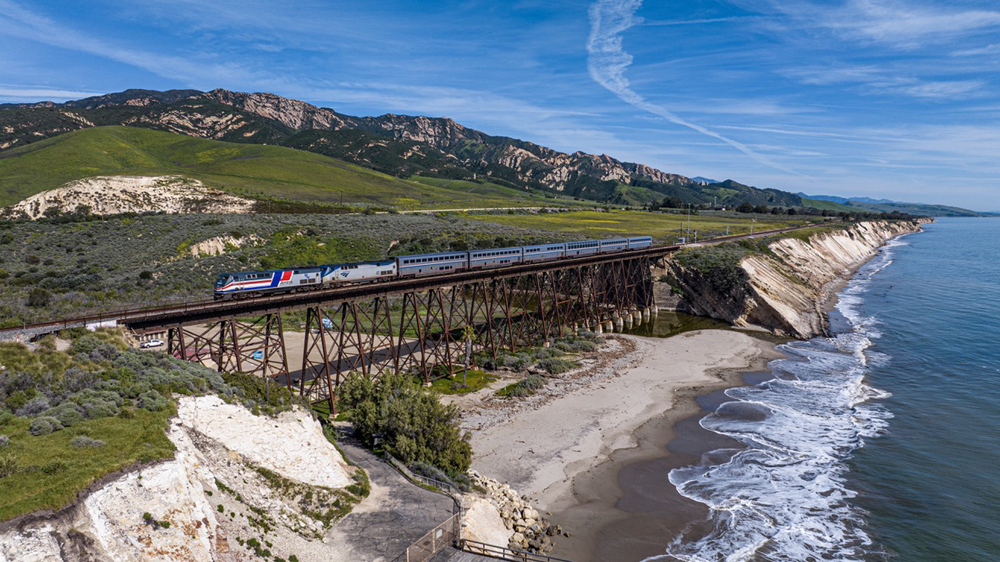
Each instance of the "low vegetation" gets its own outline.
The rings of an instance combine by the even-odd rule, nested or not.
[[[543,377],[536,375],[530,375],[514,383],[508,385],[497,391],[495,395],[501,397],[513,397],[520,398],[532,395],[547,384],[547,380]]]
[[[489,374],[482,370],[471,368],[466,371],[460,371],[450,376],[440,376],[432,380],[431,386],[431,390],[445,395],[465,394],[475,392],[481,390],[498,379],[494,376]],[[418,377],[413,381],[420,384],[423,382],[423,377]]]
[[[806,224],[811,219],[795,216],[764,215],[759,217],[733,213],[702,211],[690,216],[679,210],[668,212],[648,212],[615,210],[599,211],[594,210],[538,213],[510,212],[475,213],[461,214],[462,218],[532,229],[541,229],[574,235],[574,239],[648,235],[660,243],[675,243],[690,232],[691,239],[702,239],[729,234],[747,234],[752,228],[756,232]]]

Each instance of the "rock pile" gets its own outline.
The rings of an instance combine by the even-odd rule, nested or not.
[[[531,506],[529,501],[507,485],[481,475],[471,469],[469,473],[474,484],[485,489],[489,500],[497,509],[505,526],[512,532],[507,548],[545,554],[553,549],[553,537],[564,534],[561,526],[554,525]]]

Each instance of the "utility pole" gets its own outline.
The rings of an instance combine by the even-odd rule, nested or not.
[[[690,219],[691,203],[688,203],[687,208],[687,220],[686,235],[685,240],[690,241]]]

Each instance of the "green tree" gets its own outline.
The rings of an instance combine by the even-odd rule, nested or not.
[[[378,438],[386,451],[408,464],[420,462],[435,466],[452,476],[465,473],[470,466],[472,450],[468,434],[462,434],[458,422],[459,411],[456,405],[443,405],[436,395],[412,382],[408,376],[397,373],[375,379],[358,374],[349,377],[340,390],[339,402],[341,408],[345,409],[359,439],[370,447],[374,447]]]

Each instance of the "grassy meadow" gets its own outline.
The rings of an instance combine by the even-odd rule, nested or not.
[[[626,236],[651,235],[658,243],[674,243],[690,229],[692,241],[696,235],[699,240],[728,234],[741,234],[775,229],[801,225],[822,219],[818,217],[807,218],[783,215],[736,215],[732,213],[686,215],[678,213],[658,213],[614,210],[605,212],[595,210],[546,213],[463,213],[458,215],[464,219],[574,235],[578,239]]]

